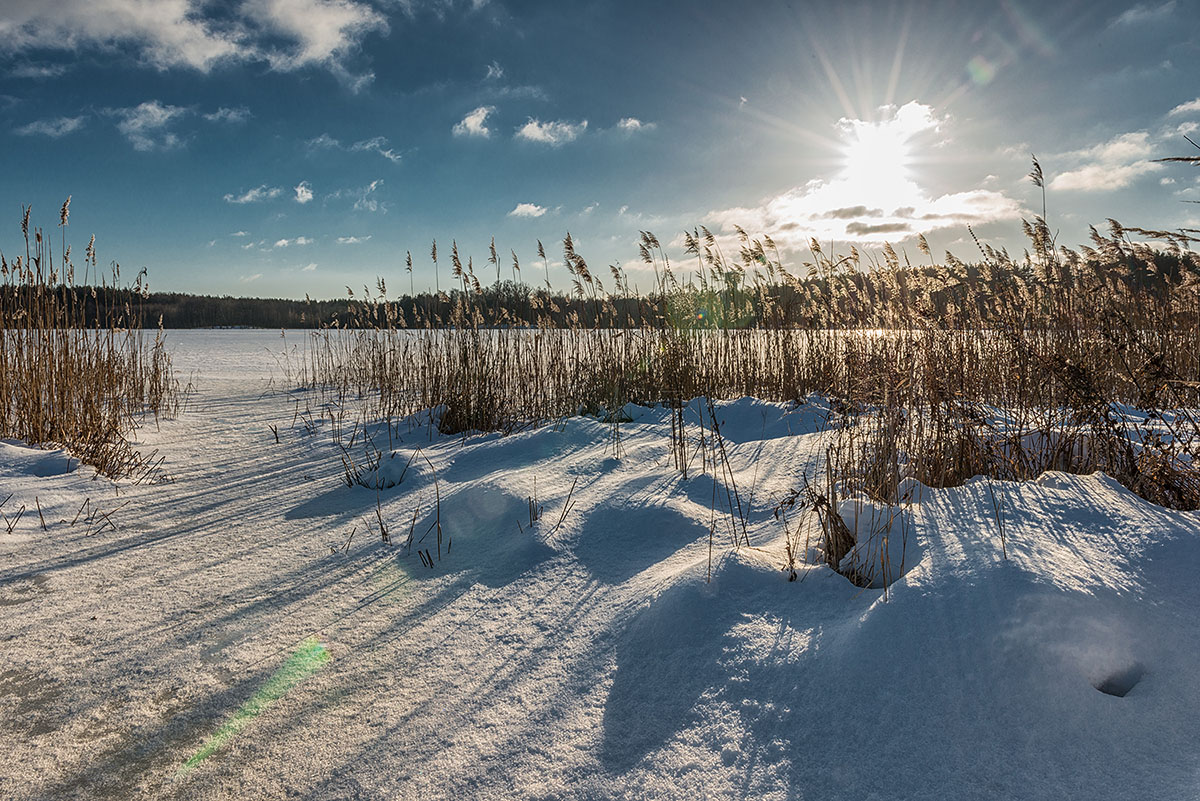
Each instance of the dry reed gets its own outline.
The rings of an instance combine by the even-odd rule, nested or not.
[[[70,198],[60,210],[59,226],[63,231],[63,248],[57,261],[43,229],[30,227],[30,208],[24,208],[22,223],[25,253],[10,260],[0,255],[0,437],[18,439],[34,445],[61,445],[105,476],[147,478],[156,466],[152,455],[142,455],[129,444],[127,435],[146,413],[156,416],[173,413],[178,403],[178,389],[160,331],[149,344],[143,339],[141,312],[137,301],[147,293],[144,270],[129,289],[119,290],[119,266],[114,263],[108,278],[98,273],[94,237],[85,250],[85,281],[76,285],[75,267],[65,240]],[[86,275],[93,275],[99,285],[88,285]]]

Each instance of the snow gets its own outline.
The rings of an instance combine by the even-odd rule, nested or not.
[[[847,526],[907,541],[887,587],[860,588],[823,565],[799,566],[796,582],[787,579],[783,524],[772,513],[820,451],[829,410],[817,397],[792,406],[746,399],[715,404],[751,543],[734,548],[735,526],[719,483],[695,464],[686,481],[672,468],[667,410],[628,408],[614,456],[610,423],[584,416],[509,436],[441,437],[426,424],[396,427],[384,471],[402,481],[391,487],[350,486],[327,425],[292,425],[297,405],[320,403],[314,393],[290,393],[278,356],[300,341],[298,332],[169,332],[168,340],[194,393],[181,417],[138,430],[139,448],[158,449],[170,480],[142,486],[96,478],[86,466],[68,471],[68,455],[0,442],[0,514],[28,507],[9,534],[0,522],[0,714],[7,728],[0,777],[1,798],[365,798],[808,798],[1200,798],[1200,631],[1197,626],[1200,518],[1147,504],[1105,476],[1051,473],[1024,483],[976,480],[954,489],[920,489],[899,520],[862,498],[841,501]],[[695,400],[685,413],[694,435],[708,404]],[[1007,536],[1001,549],[994,496]]]

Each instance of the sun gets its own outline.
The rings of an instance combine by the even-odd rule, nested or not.
[[[885,108],[881,119],[874,121],[842,119],[839,124],[842,136],[842,172],[833,183],[849,206],[862,205],[883,210],[888,215],[899,209],[919,205],[924,197],[915,174],[915,140],[919,134],[936,129],[937,125],[929,107],[913,102],[898,108]]]
[[[874,192],[894,190],[911,182],[912,149],[910,143],[913,134],[894,125],[865,123],[857,123],[848,134],[843,153],[844,165],[842,178],[855,188]]]

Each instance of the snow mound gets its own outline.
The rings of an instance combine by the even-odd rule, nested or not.
[[[81,463],[64,449],[42,449],[30,446],[18,440],[0,440],[0,476],[13,477],[47,477],[65,475],[75,471]]]
[[[673,467],[667,408],[625,408],[618,456],[611,426],[591,415],[505,436],[440,436],[435,413],[370,435],[386,452],[382,478],[421,449],[402,480],[384,492],[346,486],[340,450],[324,429],[301,427],[276,442],[266,426],[294,418],[294,398],[263,393],[255,370],[234,382],[202,385],[194,411],[140,434],[178,469],[176,483],[117,487],[71,475],[36,476],[48,452],[0,442],[0,515],[21,521],[9,537],[0,523],[0,612],[6,664],[0,668],[0,705],[7,715],[0,783],[3,798],[770,799],[1196,799],[1200,764],[1195,722],[1200,718],[1200,516],[1150,506],[1106,476],[1049,473],[1036,482],[974,481],[946,490],[906,483],[913,500],[896,508],[850,497],[835,510],[858,540],[839,569],[872,578],[860,587],[819,560],[782,571],[798,522],[772,513],[812,475],[828,440],[825,403],[715,402],[726,456],[696,455],[686,479]],[[707,402],[690,402],[684,415],[694,453]]]

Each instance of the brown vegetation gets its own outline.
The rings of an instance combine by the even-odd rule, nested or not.
[[[0,255],[0,436],[38,445],[62,445],[103,475],[144,477],[155,467],[151,457],[139,453],[128,443],[127,434],[144,414],[169,414],[176,408],[178,393],[161,336],[146,344],[141,330],[142,312],[135,300],[146,292],[142,273],[122,303],[112,303],[118,294],[108,291],[119,283],[119,265],[113,264],[110,278],[97,272],[94,236],[85,253],[83,285],[76,286],[75,266],[65,241],[70,199],[61,208],[59,226],[64,232],[60,259],[54,260],[49,239],[40,228],[30,228],[30,210],[25,208],[22,223],[26,251],[11,261]],[[89,274],[99,286],[87,286]]]

